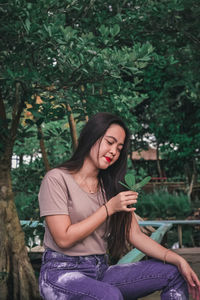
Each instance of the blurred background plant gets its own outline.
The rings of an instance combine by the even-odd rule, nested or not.
[[[187,194],[181,193],[183,192],[170,193],[165,189],[161,188],[154,191],[150,193],[146,193],[142,191],[139,200],[136,205],[136,212],[146,220],[181,220],[190,219],[191,216],[193,216],[195,209],[196,209],[189,200]],[[199,226],[193,226],[183,225],[183,243],[184,247],[200,247],[200,237]],[[171,247],[178,242],[177,229],[174,225],[171,230],[167,234],[167,246]]]
[[[159,219],[185,219],[191,214],[192,210],[191,204],[189,203],[187,195],[180,193],[170,193],[164,189],[160,189],[153,192],[147,194],[143,192],[141,199],[137,204],[137,211],[141,216],[150,220]]]

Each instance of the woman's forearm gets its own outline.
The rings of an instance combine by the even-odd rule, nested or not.
[[[179,264],[180,260],[184,259],[183,258],[174,252],[168,249],[167,249],[155,241],[145,234],[141,232],[140,233],[136,232],[133,239],[133,243],[136,248],[144,253],[148,256],[177,265]]]

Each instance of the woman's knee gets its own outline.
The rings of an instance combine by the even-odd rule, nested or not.
[[[181,274],[177,267],[174,265],[170,264],[166,264],[167,268],[167,276],[170,280],[174,280],[178,278],[183,281],[184,279]]]
[[[167,266],[169,271],[167,276],[169,281],[168,280],[168,285],[163,290],[161,299],[169,299],[168,296],[171,299],[177,299],[178,295],[180,298],[181,299],[189,299],[188,293],[188,289],[187,284],[185,280],[181,274],[176,266],[168,264]]]

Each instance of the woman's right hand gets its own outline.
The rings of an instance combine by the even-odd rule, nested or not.
[[[134,207],[130,207],[130,205],[133,205],[137,203],[138,193],[133,191],[128,190],[130,191],[125,191],[121,192],[109,200],[106,205],[107,205],[109,215],[111,215],[117,212],[123,211],[130,212],[134,211],[137,209]]]

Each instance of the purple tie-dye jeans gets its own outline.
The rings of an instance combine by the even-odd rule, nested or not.
[[[161,300],[185,300],[189,299],[187,285],[185,281],[175,266],[170,264],[165,264],[160,261],[152,259],[129,264],[114,265],[109,267],[107,263],[107,255],[75,256],[67,256],[50,250],[46,250],[43,256],[43,260],[40,273],[39,284],[41,296],[46,300],[87,300],[91,299],[102,300],[118,300],[129,299],[131,300],[140,298],[152,293],[157,290],[161,290]]]

